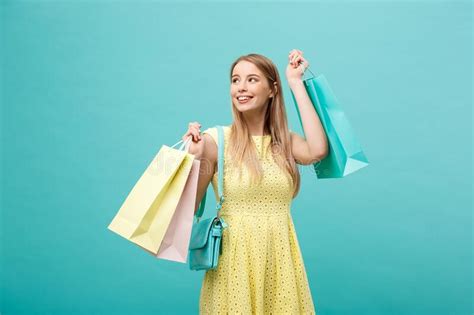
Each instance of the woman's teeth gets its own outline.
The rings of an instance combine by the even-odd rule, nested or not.
[[[239,102],[244,103],[250,100],[252,97],[239,97],[237,98]]]

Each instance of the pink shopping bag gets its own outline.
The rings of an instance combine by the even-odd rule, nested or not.
[[[157,258],[184,263],[186,263],[189,249],[189,246],[194,214],[200,165],[200,161],[194,158],[193,164],[178,204],[159,249],[157,254],[145,249],[149,253]]]

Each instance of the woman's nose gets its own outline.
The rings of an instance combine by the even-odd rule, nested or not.
[[[245,83],[241,83],[243,84],[239,85],[238,90],[240,92],[248,90],[246,88],[246,87]]]

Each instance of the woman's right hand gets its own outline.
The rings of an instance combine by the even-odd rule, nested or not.
[[[185,141],[191,134],[192,138],[193,143],[194,142],[198,142],[202,139],[201,137],[200,130],[201,124],[197,122],[190,122],[188,125],[188,129],[186,133],[183,135],[182,140]]]

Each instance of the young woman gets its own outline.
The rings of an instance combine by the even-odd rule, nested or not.
[[[222,235],[222,252],[216,269],[206,271],[201,288],[199,309],[201,314],[268,314],[315,314],[313,302],[302,257],[290,211],[292,199],[298,194],[301,178],[296,164],[308,165],[324,158],[328,152],[326,135],[302,81],[303,72],[309,65],[300,50],[293,49],[289,54],[289,62],[286,69],[286,79],[295,96],[301,116],[305,138],[289,130],[279,74],[273,62],[266,57],[258,54],[251,54],[239,57],[230,67],[230,91],[234,121],[230,126],[225,126],[224,196],[225,200],[219,214],[228,225]],[[199,122],[192,122],[182,140],[191,135],[193,140],[189,151],[202,161],[197,192],[196,211],[210,181],[217,192],[217,128],[209,128],[201,135]]]

